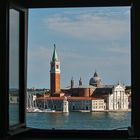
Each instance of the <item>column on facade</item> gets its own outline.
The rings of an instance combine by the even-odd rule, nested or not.
[[[116,109],[118,109],[118,101],[117,94],[118,96],[117,92],[118,93],[116,90]]]
[[[120,93],[120,103],[119,104],[121,110],[122,108],[122,99],[121,90]]]
[[[124,96],[125,92],[123,92],[123,109],[124,107]]]

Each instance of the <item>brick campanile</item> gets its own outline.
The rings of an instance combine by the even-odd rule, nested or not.
[[[56,50],[55,43],[54,45],[54,49],[51,63],[49,64],[51,65],[50,68],[50,85],[51,95],[55,93],[60,92],[60,62],[58,58],[58,56]]]

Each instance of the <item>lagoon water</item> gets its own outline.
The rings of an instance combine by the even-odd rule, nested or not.
[[[94,130],[109,130],[119,128],[127,129],[128,126],[131,126],[131,112],[78,112],[60,113],[44,113],[40,112],[42,113],[27,113],[26,116],[26,125],[29,127],[43,129],[68,129],[66,130],[71,129]]]
[[[50,113],[46,112],[26,113],[26,125],[29,127],[43,129],[73,129],[98,130],[109,130],[119,128],[126,128],[129,126],[131,126],[131,111],[129,112],[78,112],[60,113]],[[10,124],[12,125],[17,124],[19,119],[18,114],[18,104],[10,104]]]

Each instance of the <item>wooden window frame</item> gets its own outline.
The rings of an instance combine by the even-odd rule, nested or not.
[[[139,86],[140,68],[139,66],[140,38],[139,40],[140,34],[140,21],[139,8],[140,10],[139,2],[132,0],[92,0],[94,1],[88,0],[23,0],[19,2],[16,0],[11,0],[10,2],[7,0],[0,0],[1,9],[0,16],[1,21],[0,28],[0,66],[1,64],[0,73],[0,91],[1,95],[0,102],[0,112],[2,112],[0,119],[0,137],[6,137],[9,135],[15,137],[21,137],[21,136],[25,137],[38,138],[42,137],[47,138],[45,137],[56,138],[90,138],[88,137],[97,138],[140,138],[140,132],[139,134],[140,125],[139,127],[140,122],[139,103],[140,99]],[[64,8],[73,7],[103,7],[105,6],[131,6],[131,74],[132,96],[132,110],[131,117],[132,115],[131,123],[131,127],[126,130],[67,130],[42,130],[30,128],[27,128],[25,124],[26,123],[25,112],[25,102],[27,83],[27,48],[28,26],[28,8],[61,8],[66,7]],[[9,96],[8,92],[9,84],[9,9],[11,5],[16,8],[22,12],[21,17],[21,33],[20,38],[22,43],[21,44],[22,53],[20,53],[20,58],[24,59],[21,63],[20,68],[20,110],[19,114],[20,118],[20,124],[12,129],[12,132],[9,128],[9,119],[8,115],[9,107],[8,109],[9,101]]]

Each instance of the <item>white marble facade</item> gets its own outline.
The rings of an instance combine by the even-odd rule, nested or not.
[[[109,110],[127,110],[128,108],[128,96],[125,92],[125,86],[119,84],[115,86],[114,86],[112,90],[112,93],[108,95],[108,101],[107,105],[108,103],[107,108]]]

